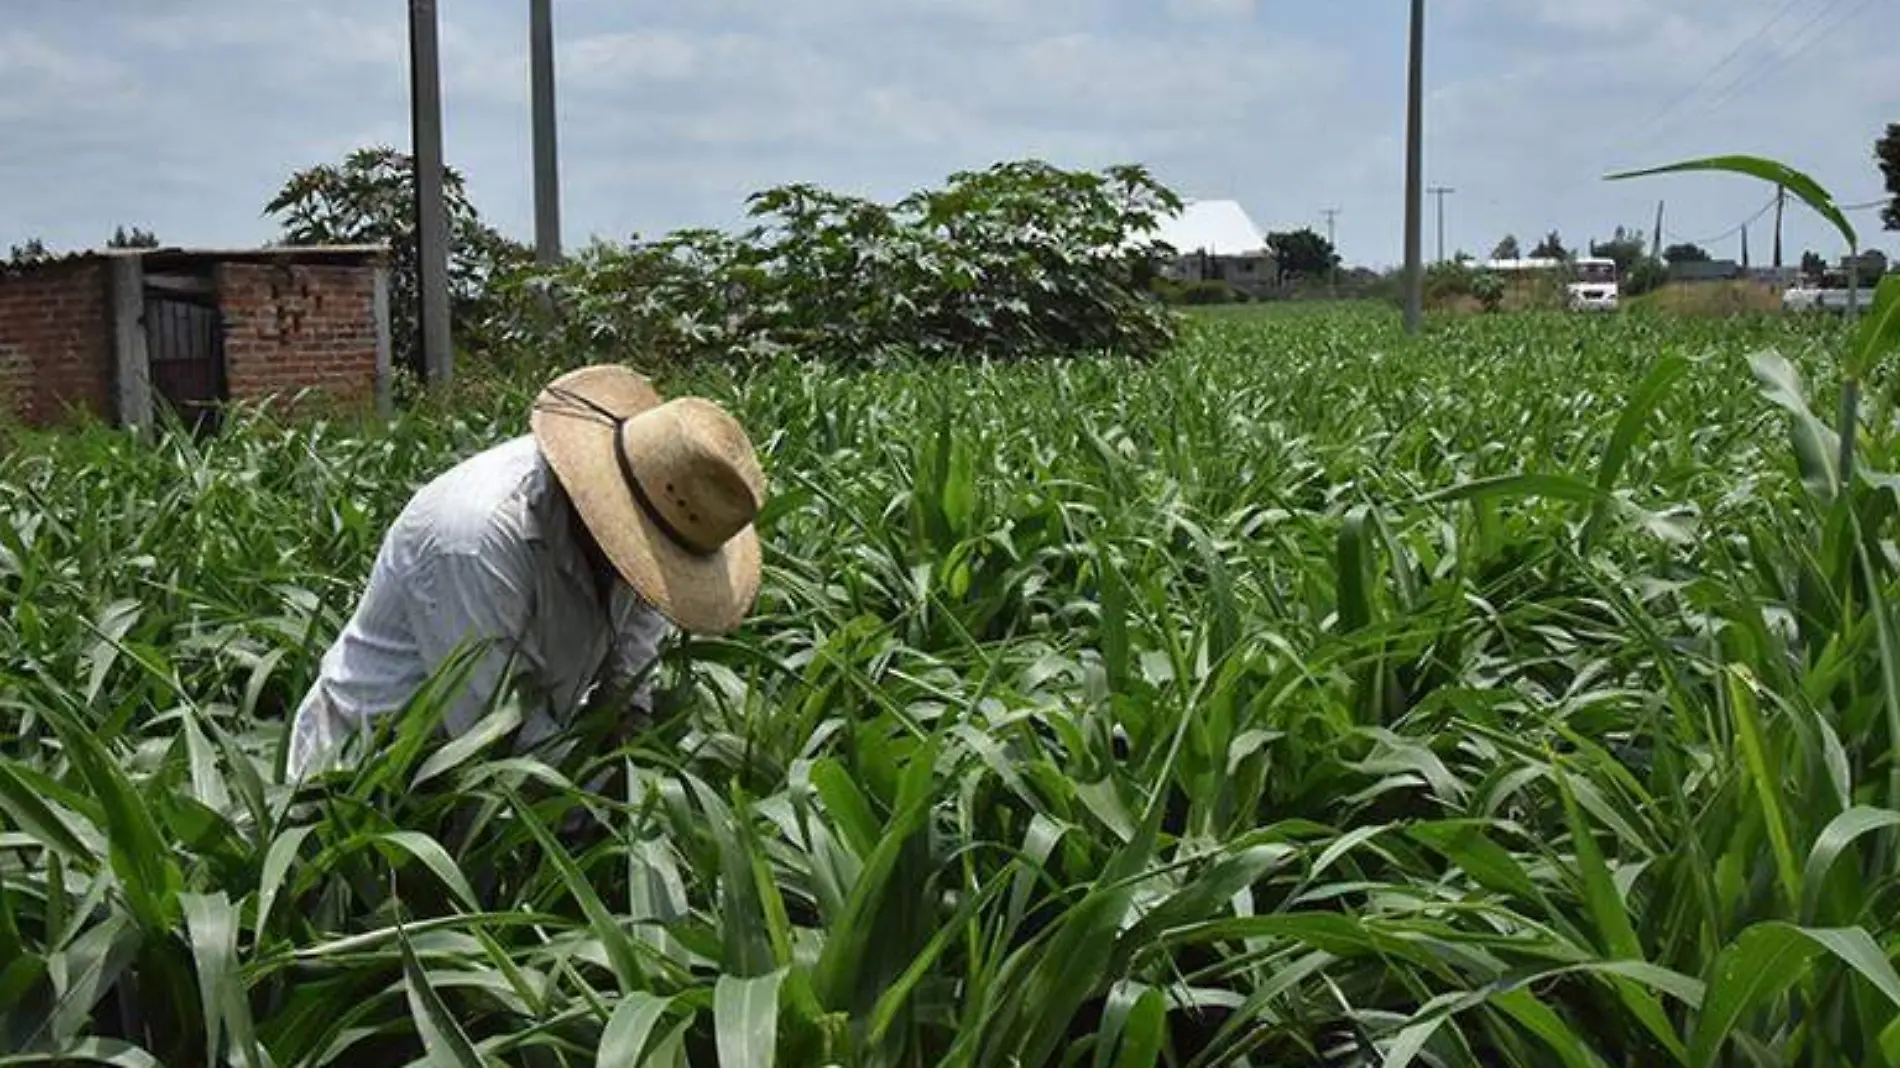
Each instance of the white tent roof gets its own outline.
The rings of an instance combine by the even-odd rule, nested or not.
[[[1169,244],[1180,254],[1203,252],[1222,256],[1255,254],[1265,250],[1265,236],[1236,200],[1197,200],[1185,202],[1179,214],[1162,217],[1153,237]]]

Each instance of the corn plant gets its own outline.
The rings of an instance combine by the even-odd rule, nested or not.
[[[288,717],[407,494],[456,458],[522,430],[529,397],[545,372],[493,371],[378,428],[240,412],[209,442],[175,430],[145,447],[104,428],[10,439],[0,476],[0,1064],[457,1065],[1900,1065],[1895,846],[1900,843],[1900,648],[1893,637],[1895,441],[1876,424],[1849,479],[1807,384],[1841,372],[1851,334],[1831,322],[1502,315],[1444,319],[1413,340],[1382,310],[1301,309],[1193,319],[1163,357],[979,365],[893,360],[852,372],[785,361],[669,372],[661,386],[729,403],[753,431],[771,478],[764,594],[746,629],[666,650],[653,722],[616,747],[612,706],[577,709],[567,750],[517,751],[507,693],[474,732],[446,745],[433,732],[461,665],[446,665],[357,765],[291,791],[278,772]],[[1876,396],[1892,382],[1871,358],[1858,366]]]

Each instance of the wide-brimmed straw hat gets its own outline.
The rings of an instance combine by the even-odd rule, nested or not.
[[[639,594],[675,625],[692,633],[723,634],[737,627],[754,604],[760,584],[761,553],[753,522],[765,498],[764,476],[749,438],[737,420],[711,401],[694,397],[663,400],[643,376],[618,365],[596,365],[567,373],[547,385],[536,399],[530,421],[537,443],[580,517],[612,565]]]

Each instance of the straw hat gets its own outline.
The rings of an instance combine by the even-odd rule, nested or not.
[[[663,401],[644,377],[617,365],[597,365],[566,373],[545,387],[534,403],[530,426],[540,448],[583,521],[612,565],[643,598],[674,624],[691,633],[723,634],[737,627],[755,602],[760,582],[761,556],[754,520],[764,500],[764,477],[751,444],[740,423],[713,402],[692,396]]]

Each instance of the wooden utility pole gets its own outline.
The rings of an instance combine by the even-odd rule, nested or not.
[[[1782,224],[1786,193],[1785,186],[1778,186],[1776,205],[1775,225],[1773,251],[1773,266],[1778,272],[1783,266]]]
[[[1664,206],[1665,202],[1659,199],[1656,215],[1651,247],[1651,258],[1660,259],[1662,255],[1662,241]]]
[[[530,61],[534,170],[534,187],[537,261],[545,265],[555,264],[561,257],[561,251],[555,96],[554,41],[550,0],[530,0]]]
[[[452,378],[452,355],[447,284],[447,215],[443,189],[444,172],[438,32],[435,0],[410,0],[410,25],[413,157],[415,169],[417,229],[418,233],[419,345],[424,380],[431,386],[446,386]]]
[[[1436,226],[1437,234],[1436,261],[1442,263],[1445,259],[1444,218],[1444,199],[1446,195],[1456,193],[1455,189],[1442,186],[1434,186],[1426,191],[1436,199]]]
[[[1423,274],[1421,261],[1422,167],[1422,80],[1424,0],[1412,0],[1410,15],[1409,68],[1408,75],[1405,201],[1405,296],[1404,327],[1407,334],[1416,334],[1422,326],[1422,304]]]
[[[1322,211],[1327,221],[1327,241],[1332,258],[1329,264],[1329,297],[1337,299],[1338,256],[1335,235],[1335,220],[1340,211],[1336,208],[1329,208]]]

